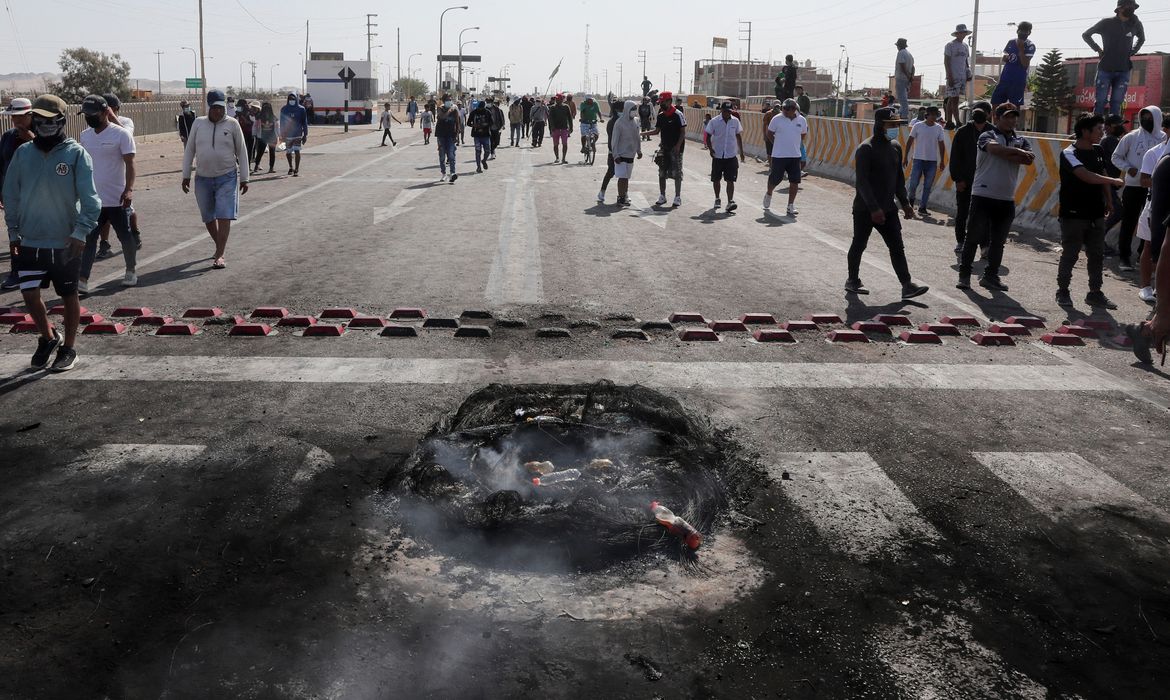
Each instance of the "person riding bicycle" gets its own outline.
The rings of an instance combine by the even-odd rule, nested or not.
[[[590,139],[597,140],[599,133],[597,123],[602,120],[600,106],[594,99],[592,95],[587,94],[579,109],[580,126],[582,153],[587,154],[591,151]]]

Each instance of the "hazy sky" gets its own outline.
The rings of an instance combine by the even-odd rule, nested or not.
[[[965,2],[906,0],[824,0],[811,2],[744,0],[719,2],[685,0],[674,6],[626,0],[536,2],[529,0],[464,0],[471,8],[446,14],[444,41],[446,53],[457,53],[456,36],[465,26],[482,28],[464,33],[467,53],[483,54],[485,72],[494,76],[508,62],[516,92],[544,89],[559,58],[565,59],[553,89],[581,89],[586,23],[590,24],[590,79],[597,78],[596,90],[617,89],[619,61],[629,90],[641,79],[637,50],[647,51],[647,72],[656,87],[678,90],[679,65],[672,57],[674,46],[683,46],[685,91],[689,91],[694,59],[711,57],[711,36],[729,38],[728,58],[746,58],[747,43],[740,40],[738,20],[753,21],[752,58],[781,60],[787,52],[836,72],[843,43],[853,60],[852,86],[884,86],[894,60],[893,40],[904,35],[928,86],[938,83],[943,45],[958,22],[972,23],[972,7],[957,11]],[[419,52],[411,64],[428,83],[433,83],[440,13],[449,3],[313,2],[306,0],[205,0],[205,45],[209,83],[216,86],[237,85],[241,61],[257,61],[257,85],[268,86],[270,69],[276,85],[299,85],[305,20],[310,20],[309,42],[313,51],[343,51],[348,58],[363,58],[366,47],[364,12],[378,13],[374,54],[383,79],[396,70],[396,28],[401,30],[402,73],[406,72],[408,55]],[[56,59],[62,49],[79,46],[123,54],[136,78],[154,78],[157,72],[154,51],[161,50],[164,81],[194,75],[194,58],[180,46],[198,47],[196,0],[66,0],[14,3],[8,0],[0,25],[0,72],[57,71]],[[981,0],[979,48],[998,52],[1015,31],[1006,23],[1027,20],[1035,24],[1033,39],[1041,53],[1058,46],[1067,56],[1090,54],[1079,34],[1099,18],[1111,15],[1115,0],[1042,0],[1022,11],[1017,0]],[[1163,0],[1144,0],[1138,14],[1148,34],[1144,51],[1170,51],[1170,4]]]

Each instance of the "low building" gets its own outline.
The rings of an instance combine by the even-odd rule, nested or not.
[[[1124,102],[1123,115],[1126,119],[1133,121],[1141,109],[1151,104],[1166,108],[1170,101],[1170,54],[1162,52],[1135,55],[1131,58],[1133,66]],[[1074,112],[1092,111],[1095,104],[1095,83],[1098,61],[1098,57],[1068,58],[1064,64],[1074,95]]]
[[[724,60],[718,61],[703,59],[694,62],[693,93],[704,95],[748,97],[754,95],[774,95],[776,77],[782,70],[784,64]],[[810,98],[826,97],[832,94],[834,80],[829,71],[817,68],[810,60],[798,64],[797,84],[802,85]]]

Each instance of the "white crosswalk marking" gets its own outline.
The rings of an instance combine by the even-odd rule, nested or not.
[[[812,452],[808,453],[779,453],[767,469],[792,500],[811,520],[821,534],[856,558],[867,561],[883,556],[899,556],[911,543],[936,542],[942,539],[937,530],[921,516],[912,502],[867,453]],[[789,472],[791,480],[780,481],[784,471]]]
[[[202,454],[207,448],[203,445],[181,444],[156,444],[112,443],[88,450],[71,464],[76,468],[92,474],[112,474],[124,471],[133,466],[137,466],[139,472],[149,468],[168,466],[181,466],[192,461]]]
[[[973,457],[1021,495],[1037,510],[1056,521],[1090,512],[1111,509],[1154,521],[1170,522],[1167,513],[1075,453],[1049,452],[1024,453],[1001,452],[973,453]]]

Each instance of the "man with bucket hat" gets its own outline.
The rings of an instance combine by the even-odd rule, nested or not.
[[[944,63],[946,78],[944,97],[944,109],[945,129],[952,130],[960,123],[959,112],[959,102],[966,89],[967,83],[973,79],[970,63],[970,51],[965,40],[971,33],[965,24],[959,24],[951,35],[955,38],[946,44],[944,51]]]

